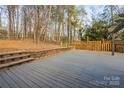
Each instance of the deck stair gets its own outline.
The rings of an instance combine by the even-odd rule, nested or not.
[[[12,52],[8,52],[0,53],[0,68],[3,68],[15,65],[20,64],[26,62],[28,62],[34,60],[34,58],[32,58],[30,53],[25,51],[16,51]]]

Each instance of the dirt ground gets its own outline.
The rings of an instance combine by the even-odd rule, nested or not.
[[[34,40],[25,39],[27,40],[0,40],[0,52],[17,51],[15,50],[44,50],[48,49],[59,48],[60,46],[54,44],[50,44],[42,42],[40,42],[37,44],[32,41]]]

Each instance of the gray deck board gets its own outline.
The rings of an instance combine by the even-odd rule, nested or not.
[[[18,68],[19,69],[14,69],[18,71],[20,70],[23,74],[29,76],[27,77],[31,79],[28,80],[32,79],[30,80],[34,82],[40,87],[51,87],[51,86],[46,84],[45,82],[47,82],[45,80],[42,82],[41,78],[32,73],[31,71],[27,70],[26,69],[26,73],[24,67],[23,70]],[[24,76],[23,75],[23,77],[24,77]]]
[[[37,72],[25,67],[24,69],[20,68],[17,69],[19,70],[26,71],[24,70],[28,71],[27,74],[28,75],[29,75],[33,77],[40,82],[46,86],[40,86],[43,87],[65,87],[63,85],[58,83],[57,85],[57,81],[56,83],[52,78],[47,77],[44,75],[37,73]]]
[[[21,71],[20,72],[15,69],[16,70],[11,70],[10,68],[10,72],[11,71],[17,75],[19,77],[20,77],[21,80],[27,84],[28,84],[29,88],[30,87],[38,88],[39,86],[35,83],[34,83],[30,80],[28,80],[30,79],[26,77],[27,75],[25,77],[25,74],[21,74],[24,72],[20,73]],[[19,82],[18,85],[20,85]],[[11,74],[10,73],[10,75],[11,75]]]
[[[30,86],[30,85],[23,81],[20,77],[21,76],[19,76],[14,72],[10,70],[8,72],[9,76],[10,74],[11,76],[19,86],[19,88],[24,88],[22,87],[26,88],[29,88]]]
[[[0,87],[16,87],[25,88],[29,87],[37,88],[41,87],[42,88],[62,88],[71,87],[75,88],[80,87],[78,88],[89,87],[124,87],[124,79],[123,81],[124,75],[124,64],[123,66],[124,55],[122,54],[117,53],[115,56],[111,56],[111,53],[109,52],[96,52],[77,50],[73,50],[63,53],[53,56],[43,59],[34,61],[27,63],[11,67],[10,67],[7,69],[0,69]],[[120,78],[121,84],[118,86],[112,86],[95,82],[98,81],[103,81],[104,76],[119,76]]]
[[[87,87],[86,85],[88,84],[86,84],[84,85],[85,82],[82,83],[82,81],[76,77],[71,74],[71,73],[63,72],[63,70],[60,71],[58,69],[54,69],[54,68],[51,69],[50,67],[49,68],[45,66],[45,67],[40,66],[42,69],[37,70],[39,67],[33,67],[35,71],[37,71],[42,74],[43,71],[44,73],[49,74],[50,76],[56,76],[54,78],[56,77],[59,78],[59,80],[61,80],[62,81],[62,83],[69,83],[70,85],[73,85],[73,87],[75,86],[75,87]],[[91,87],[89,84],[88,87]],[[46,69],[48,69],[46,70]],[[47,70],[49,70],[47,71]],[[64,82],[64,81],[66,81]],[[43,69],[43,70],[42,70]]]
[[[77,83],[70,80],[72,79],[64,76],[63,78],[63,76],[59,74],[60,75],[56,74],[55,75],[55,71],[53,72],[54,71],[50,72],[52,71],[41,70],[37,70],[37,69],[35,66],[34,69],[31,69],[38,73],[40,74],[38,75],[43,75],[48,77],[54,80],[55,81],[57,81],[54,83],[64,84],[64,86],[71,87],[80,87],[82,86]],[[52,75],[52,73],[53,73],[53,74]],[[68,79],[67,80],[67,78],[68,78]]]
[[[8,83],[4,80],[5,79],[1,77],[1,74],[0,76],[0,87],[3,88],[1,87],[5,88],[9,88],[9,87]]]
[[[1,72],[0,74],[3,79],[4,77],[4,80],[8,83],[9,87],[19,87],[17,84],[17,82],[16,84],[14,80],[13,82],[13,80],[6,72],[5,70],[5,72]]]

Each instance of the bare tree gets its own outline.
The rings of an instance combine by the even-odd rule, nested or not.
[[[14,6],[9,5],[7,6],[8,14],[8,27],[9,25],[8,30],[8,36],[7,34],[9,40],[10,38],[11,40],[12,32],[13,32],[12,25],[12,7]]]

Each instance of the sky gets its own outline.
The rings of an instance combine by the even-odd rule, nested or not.
[[[88,24],[91,24],[92,20],[92,15],[96,15],[99,13],[102,13],[104,9],[104,6],[106,5],[79,5],[75,7],[81,8],[81,7],[85,8],[85,9],[87,13],[87,17],[86,22],[88,19]],[[118,5],[118,8],[124,8],[124,5]],[[97,17],[98,16],[96,16],[96,17]]]
[[[92,16],[90,15],[94,14],[92,15],[97,15],[98,13],[102,13],[104,8],[104,6],[102,5],[77,5],[79,6],[75,6],[79,8],[84,8],[86,10],[87,14],[87,19],[85,20],[86,22],[86,24],[90,25],[92,21]]]

